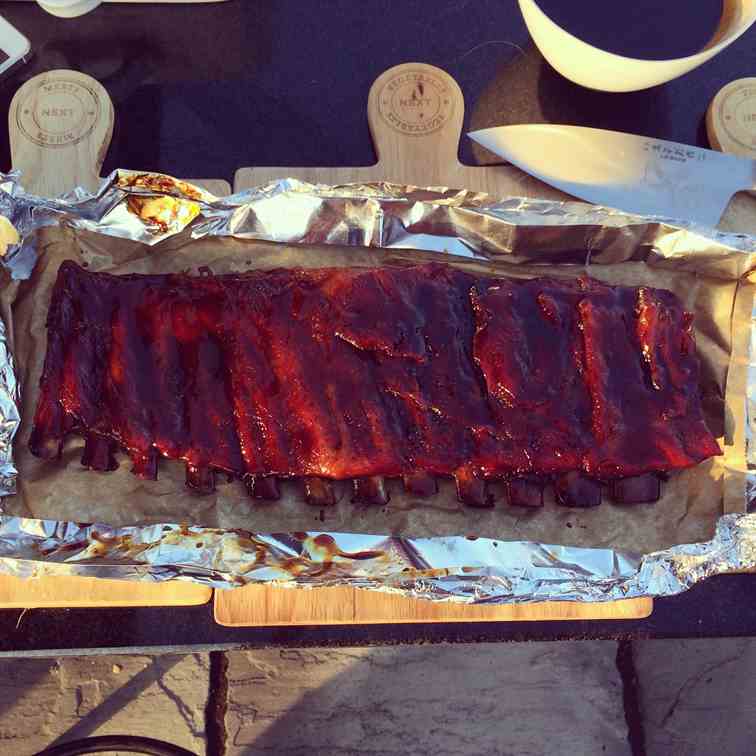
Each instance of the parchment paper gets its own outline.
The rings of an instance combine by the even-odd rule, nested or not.
[[[653,504],[619,506],[606,499],[599,508],[583,510],[560,508],[549,497],[543,509],[529,510],[508,507],[500,489],[495,508],[481,511],[458,503],[452,481],[442,481],[438,496],[423,500],[406,495],[398,481],[390,481],[391,502],[384,508],[352,504],[349,483],[337,484],[339,500],[335,507],[320,509],[305,504],[298,481],[285,482],[280,502],[251,501],[240,482],[218,482],[216,494],[200,497],[185,488],[183,464],[161,460],[158,482],[144,482],[131,474],[125,454],[117,471],[103,474],[87,470],[79,464],[84,441],[71,437],[60,461],[42,461],[30,455],[27,445],[46,345],[45,319],[57,270],[62,260],[73,259],[91,270],[115,273],[158,273],[194,270],[205,264],[216,273],[269,268],[396,264],[442,258],[437,252],[338,246],[285,245],[251,240],[212,237],[191,241],[185,233],[154,246],[69,228],[54,227],[38,230],[40,258],[30,280],[4,281],[0,299],[22,388],[22,422],[14,447],[19,473],[18,494],[3,501],[6,514],[82,522],[104,522],[116,526],[158,522],[176,522],[266,532],[319,530],[413,536],[464,535],[580,546],[603,546],[644,553],[676,544],[711,539],[717,520],[725,512],[745,512],[745,394],[727,395],[728,386],[744,387],[755,285],[744,276],[743,264],[682,253],[664,258],[610,249],[592,256],[586,268],[583,250],[555,253],[553,248],[530,248],[526,253],[486,262],[449,257],[443,261],[487,274],[573,276],[587,273],[611,284],[646,285],[672,290],[695,315],[695,334],[702,367],[700,385],[707,422],[727,453],[684,472],[673,474],[663,484],[661,500]]]

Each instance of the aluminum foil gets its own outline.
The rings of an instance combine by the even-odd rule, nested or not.
[[[756,569],[756,515],[725,515],[719,521],[715,538],[707,542],[682,545],[640,557],[611,550],[457,537],[416,539],[336,533],[262,534],[173,525],[119,528],[18,518],[0,518],[0,569],[20,577],[73,575],[152,580],[185,579],[221,588],[276,581],[282,585],[308,587],[347,584],[357,587],[398,591],[413,597],[475,603],[526,602],[560,600],[599,602],[638,597],[674,595],[709,576],[730,572]]]
[[[169,524],[114,528],[107,526],[0,516],[0,570],[16,575],[75,574],[141,580],[186,579],[226,588],[249,582],[280,581],[284,585],[315,586],[343,583],[440,600],[487,602],[559,600],[592,601],[675,594],[710,575],[756,568],[756,515],[745,513],[756,497],[752,435],[756,410],[756,312],[755,308],[744,410],[747,441],[747,497],[742,513],[721,516],[714,539],[640,555],[609,549],[566,547],[529,542],[457,537],[413,538],[315,532],[272,535]],[[54,224],[156,246],[170,239],[232,236],[298,244],[333,244],[387,248],[410,248],[474,259],[511,263],[550,262],[581,263],[644,260],[663,266],[667,261],[731,279],[742,277],[754,268],[756,240],[748,235],[726,234],[580,203],[510,198],[498,202],[483,194],[437,187],[427,189],[383,183],[327,187],[286,179],[220,199],[192,185],[162,175],[119,171],[107,178],[95,195],[79,189],[55,200],[24,193],[15,174],[0,175],[0,210],[19,231],[21,242],[8,248],[2,262],[13,280],[28,279],[37,259],[36,231]],[[0,494],[13,492],[12,439],[19,422],[18,390],[4,330],[0,335]],[[539,238],[538,256],[530,253],[526,241],[535,230]],[[564,227],[570,226],[569,244],[565,245]]]
[[[750,350],[750,358],[746,391],[746,414],[747,418],[746,429],[746,455],[747,465],[750,472],[746,479],[747,493],[746,509],[750,512],[756,510],[756,439],[753,435],[756,431],[756,301],[752,313],[752,320]]]
[[[95,195],[80,188],[58,199],[41,198],[22,191],[15,172],[0,176],[0,212],[18,229],[22,242],[9,248],[3,262],[14,278],[27,278],[35,262],[34,231],[45,226],[60,225],[154,245],[185,232],[195,239],[207,236],[232,236],[287,243],[359,245],[386,248],[410,248],[489,260],[504,257],[515,261],[525,257],[518,239],[534,228],[554,227],[551,250],[543,250],[549,235],[539,232],[539,262],[607,262],[623,258],[661,260],[696,254],[698,266],[704,257],[710,257],[712,265],[732,266],[732,257],[722,258],[722,249],[734,249],[744,253],[737,266],[744,272],[753,267],[756,239],[749,235],[720,232],[664,219],[630,215],[614,209],[578,202],[563,202],[515,197],[495,200],[483,193],[439,187],[422,188],[385,183],[336,186],[314,185],[294,179],[284,179],[220,199],[188,183],[158,174],[135,173],[121,170],[106,178]],[[572,225],[571,245],[565,250],[559,229]]]
[[[19,398],[19,389],[14,370],[13,359],[6,337],[6,330],[4,322],[0,318],[0,497],[15,493],[15,487],[17,471],[13,461],[13,440],[20,421],[20,416],[18,404]]]

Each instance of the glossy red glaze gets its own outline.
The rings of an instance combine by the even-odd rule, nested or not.
[[[293,476],[311,479],[360,479],[355,494],[379,503],[388,500],[380,477],[403,477],[423,493],[433,492],[422,482],[427,475],[455,475],[461,498],[471,503],[488,504],[487,478],[562,475],[575,471],[602,481],[686,468],[721,452],[702,419],[691,319],[671,292],[646,288],[613,287],[594,281],[514,280],[475,276],[439,263],[405,268],[286,270],[230,275],[113,275],[87,272],[71,262],[61,265],[48,316],[48,347],[30,447],[37,456],[54,457],[68,432],[86,434],[89,440],[85,463],[100,470],[110,468],[111,449],[92,446],[105,440],[128,451],[137,474],[153,479],[158,456],[186,461],[188,484],[200,491],[212,490],[214,470],[246,477],[254,494],[268,499],[277,493],[273,480],[263,491],[264,476]],[[312,500],[332,499],[332,493],[312,488]]]

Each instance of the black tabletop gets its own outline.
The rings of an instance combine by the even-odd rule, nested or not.
[[[414,60],[446,69],[461,85],[467,106],[465,129],[524,122],[561,122],[616,129],[706,146],[703,118],[708,103],[726,82],[756,73],[756,26],[709,63],[670,83],[641,92],[617,94],[594,92],[570,83],[552,70],[531,42],[515,0],[334,0],[316,4],[305,0],[233,1],[203,5],[104,5],[84,17],[68,21],[52,17],[31,3],[0,3],[0,12],[30,38],[35,57],[0,87],[0,97],[6,106],[19,84],[37,73],[56,68],[72,68],[92,75],[108,89],[117,111],[115,133],[104,168],[147,168],[181,176],[231,179],[238,166],[370,165],[375,161],[365,114],[368,89],[377,76],[390,66]],[[476,163],[470,140],[461,140],[462,161]],[[1,168],[9,165],[7,134],[0,134]],[[685,12],[677,15],[678,28],[695,23],[696,14]]]
[[[658,637],[727,637],[756,635],[756,579],[751,575],[730,575],[713,578],[682,595],[656,600],[653,615],[644,620],[522,622],[479,622],[423,624],[391,624],[313,627],[228,628],[217,625],[213,619],[211,605],[181,608],[64,609],[0,610],[0,656],[36,653],[64,654],[111,650],[158,652],[185,650],[209,650],[237,647],[343,645],[383,645],[424,642],[478,642],[586,639],[590,638],[623,639]]]
[[[465,129],[524,122],[558,122],[609,128],[707,146],[703,120],[709,102],[728,81],[756,74],[756,26],[709,63],[670,83],[638,93],[608,94],[580,88],[555,73],[532,45],[515,0],[330,0],[326,4],[295,0],[233,0],[201,6],[108,4],[75,21],[53,18],[31,3],[0,3],[0,12],[32,41],[33,58],[0,85],[0,99],[6,109],[19,84],[39,72],[69,67],[92,75],[106,86],[115,105],[116,125],[104,172],[120,167],[157,170],[178,176],[232,179],[238,166],[369,165],[375,161],[365,114],[367,91],[376,77],[387,68],[406,61],[426,62],[444,68],[459,82],[466,100]],[[434,640],[468,641],[600,637],[756,635],[756,578],[742,575],[713,579],[680,596],[658,600],[652,617],[642,621],[460,624],[266,629],[225,629],[214,624],[210,606],[179,609],[31,610],[19,622],[19,611],[0,610],[0,653],[109,648],[217,647],[273,644],[388,643]],[[459,156],[467,164],[489,159],[463,138]],[[0,170],[10,167],[7,133],[0,133]],[[689,10],[676,16],[681,29],[696,21]]]

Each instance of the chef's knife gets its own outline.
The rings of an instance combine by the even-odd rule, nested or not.
[[[484,147],[525,171],[574,196],[634,213],[689,220],[711,226],[718,223],[732,195],[741,190],[756,191],[756,161],[664,140],[593,128],[545,124],[496,127],[470,132],[469,136]]]

